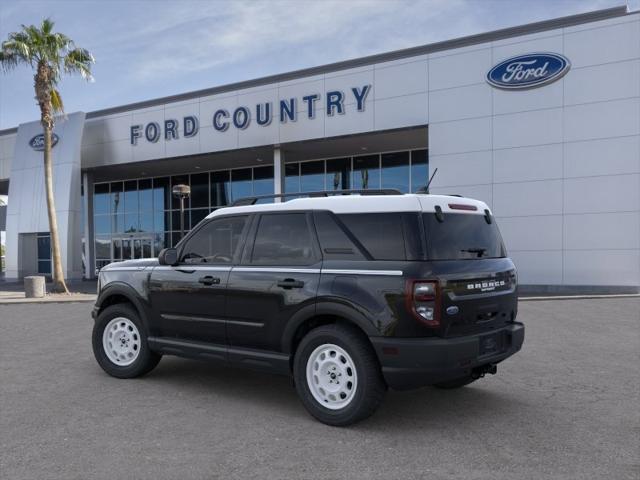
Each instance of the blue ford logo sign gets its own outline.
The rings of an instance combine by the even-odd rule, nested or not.
[[[44,151],[45,147],[45,143],[44,134],[38,134],[33,137],[29,142],[29,144],[34,150],[39,151]],[[60,138],[54,133],[52,133],[51,144],[52,149],[58,142]]]
[[[446,311],[448,315],[455,315],[459,313],[459,307],[455,306],[451,306],[447,307]]]
[[[524,89],[533,88],[545,85],[554,81],[560,78],[567,73],[570,67],[570,63],[568,59],[560,54],[550,53],[533,53],[510,58],[501,62],[490,70],[487,75],[487,82],[496,88],[507,89]]]

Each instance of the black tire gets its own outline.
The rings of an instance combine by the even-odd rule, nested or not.
[[[472,378],[471,375],[452,380],[435,384],[433,386],[440,389],[455,389],[460,388],[475,382],[478,378]]]
[[[331,324],[316,328],[309,332],[302,340],[297,349],[294,360],[294,378],[297,392],[303,404],[310,414],[322,423],[334,426],[347,426],[360,421],[370,416],[376,411],[383,399],[386,391],[386,385],[382,376],[380,367],[374,351],[364,335],[356,329],[337,324]],[[306,370],[309,358],[316,348],[325,344],[334,344],[345,350],[352,359],[357,375],[356,389],[350,402],[342,408],[334,410],[326,407],[314,397],[307,382]]]
[[[135,308],[128,304],[115,304],[106,308],[99,314],[94,326],[92,336],[92,343],[94,355],[98,363],[105,372],[114,377],[123,379],[139,377],[151,371],[157,365],[161,358],[161,355],[150,350],[147,343],[147,334],[145,329]],[[125,366],[118,365],[108,358],[103,345],[103,338],[104,330],[111,321],[118,317],[123,317],[131,321],[137,328],[140,335],[140,349],[137,357],[134,362],[129,365]]]

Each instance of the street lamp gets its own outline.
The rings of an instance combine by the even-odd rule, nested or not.
[[[184,236],[184,204],[185,200],[190,196],[190,186],[182,184],[177,185],[173,186],[172,191],[174,197],[179,198],[180,202],[180,220],[181,236],[181,240]]]

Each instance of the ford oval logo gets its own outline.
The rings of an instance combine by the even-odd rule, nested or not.
[[[45,145],[44,134],[38,134],[33,137],[29,142],[29,144],[34,150],[39,151],[44,151]],[[58,135],[52,132],[52,140],[51,144],[52,148],[58,143],[59,139]]]
[[[446,311],[448,315],[454,315],[458,314],[459,310],[459,307],[454,305],[455,306],[451,306],[447,307]]]
[[[524,89],[533,88],[545,85],[559,79],[567,73],[570,67],[570,63],[568,59],[560,54],[550,53],[533,53],[510,58],[501,62],[490,70],[487,75],[487,82],[496,88],[507,89]]]

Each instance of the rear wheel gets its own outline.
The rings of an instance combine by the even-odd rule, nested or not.
[[[131,306],[127,304],[116,304],[105,308],[99,315],[94,326],[92,338],[92,345],[95,358],[104,371],[117,378],[134,378],[145,374],[152,370],[160,361],[161,355],[151,351],[147,344],[147,336],[137,311]]]
[[[375,353],[362,334],[353,328],[333,324],[319,327],[307,334],[302,340],[297,350],[294,361],[294,375],[297,391],[306,409],[318,420],[328,425],[341,426],[351,425],[372,415],[380,404],[385,394],[386,388]]]
[[[435,384],[433,386],[440,389],[454,389],[463,387],[477,380],[477,379],[470,376],[467,376],[452,380]]]

